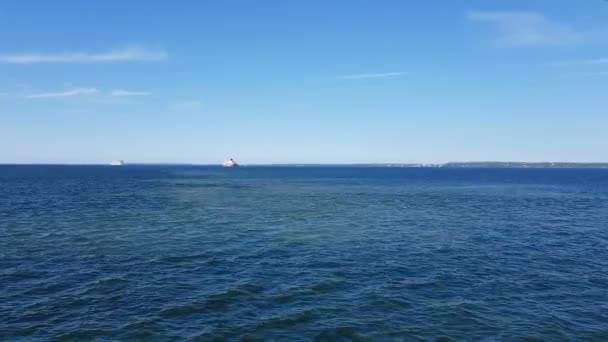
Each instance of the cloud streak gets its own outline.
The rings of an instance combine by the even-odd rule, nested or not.
[[[534,12],[489,11],[470,11],[465,15],[470,21],[484,23],[491,25],[497,33],[496,41],[500,46],[517,47],[560,46],[569,46],[581,43],[586,39],[587,34],[576,30],[568,25],[553,21],[541,14]]]
[[[82,64],[89,63],[104,63],[127,62],[152,61],[161,61],[165,60],[169,57],[166,52],[162,50],[150,50],[139,48],[125,48],[101,53],[79,52],[49,53],[38,53],[8,54],[0,55],[0,63],[7,64],[21,64],[62,63],[66,64],[71,63],[78,63]]]
[[[114,90],[110,92],[110,96],[117,97],[139,96],[147,96],[152,94],[150,92],[138,91],[119,90],[121,89],[117,90]]]
[[[359,74],[343,75],[334,77],[334,79],[344,80],[348,80],[371,79],[386,78],[397,77],[402,76],[406,74],[405,72],[388,72],[384,73],[367,73]]]
[[[57,92],[52,92],[38,93],[24,96],[25,98],[32,99],[43,99],[66,98],[78,97],[95,96],[124,97],[137,96],[146,96],[151,95],[151,93],[142,91],[132,91],[119,89],[110,91],[103,91],[93,87],[79,87]]]
[[[52,92],[33,94],[25,97],[31,99],[52,98],[64,98],[68,97],[87,96],[98,94],[99,90],[95,88],[76,88],[61,92]]]

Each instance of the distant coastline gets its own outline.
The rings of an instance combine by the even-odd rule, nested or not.
[[[608,168],[608,163],[584,163],[562,162],[449,162],[451,163],[440,164],[440,167],[463,168],[538,168]]]
[[[384,167],[407,168],[608,168],[608,163],[583,163],[561,162],[449,162],[447,163],[439,163],[435,164],[431,163],[364,163],[342,164],[254,164],[250,164],[245,166],[252,166],[297,167]]]

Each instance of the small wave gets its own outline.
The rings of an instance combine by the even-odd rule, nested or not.
[[[111,336],[114,332],[110,330],[98,329],[80,329],[58,336],[56,340],[79,341],[89,341],[94,340],[105,337]]]
[[[200,253],[202,254],[184,255],[180,255],[164,257],[158,260],[162,261],[160,262],[175,263],[190,262],[200,260],[206,260],[208,261],[217,258],[206,253]]]
[[[292,316],[277,318],[268,319],[261,321],[258,325],[259,328],[266,329],[280,329],[291,328],[303,324],[310,322],[320,317],[316,310],[307,310],[296,314]]]
[[[211,311],[217,312],[226,310],[228,306],[250,298],[260,291],[259,287],[244,285],[237,288],[230,289],[223,293],[209,296],[209,297],[201,301],[197,301],[184,305],[170,308],[162,310],[159,315],[163,318],[168,319],[175,319],[187,317]]]
[[[329,341],[327,342],[334,341],[372,341],[372,339],[365,337],[357,332],[356,328],[348,327],[341,327],[323,331],[314,338],[314,341],[322,342]]]
[[[343,288],[347,283],[346,281],[342,281],[338,280],[338,281],[333,280],[331,281],[326,281],[318,283],[307,288],[308,289],[316,293],[329,293],[337,291]]]

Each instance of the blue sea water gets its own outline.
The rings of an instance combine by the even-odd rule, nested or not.
[[[236,169],[178,166],[0,166],[0,340],[282,340],[355,341],[430,340],[454,341],[467,340],[608,340],[608,170],[560,169],[313,168],[253,167]]]

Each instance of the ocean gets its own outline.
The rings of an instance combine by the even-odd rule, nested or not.
[[[608,169],[464,169],[430,168],[275,167],[225,168],[196,166],[6,166],[0,166],[0,341],[39,340],[86,341],[180,340],[361,341],[427,340],[456,341],[548,340],[608,341]]]

